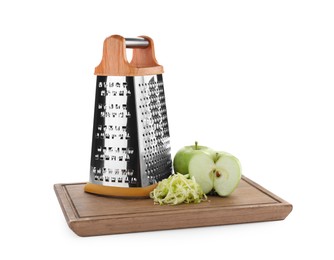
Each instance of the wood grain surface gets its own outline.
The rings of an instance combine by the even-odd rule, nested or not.
[[[292,205],[272,193],[244,176],[243,176],[236,190],[228,197],[209,196],[209,201],[198,204],[184,204],[173,206],[166,206],[154,205],[153,200],[149,199],[132,199],[107,197],[91,194],[84,192],[84,183],[55,184],[54,188],[64,215],[69,226],[78,236],[90,236],[114,234],[172,229],[209,226],[231,224],[267,221],[282,220],[288,216],[292,209]]]

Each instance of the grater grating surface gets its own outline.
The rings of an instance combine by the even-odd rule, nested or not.
[[[172,163],[170,151],[169,134],[166,105],[162,75],[135,76],[97,76],[94,122],[91,157],[90,182],[94,184],[98,184],[106,186],[123,187],[145,187],[154,184],[170,175],[172,170]]]

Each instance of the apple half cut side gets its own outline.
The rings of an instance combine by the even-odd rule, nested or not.
[[[214,180],[214,190],[221,196],[227,196],[231,194],[235,189],[239,183],[241,178],[241,167],[240,163],[238,159],[232,155],[224,152],[218,152],[218,158],[215,164],[216,166],[216,172]]]
[[[198,153],[193,156],[189,162],[189,168],[188,168],[190,176],[195,178],[196,182],[200,185],[202,189],[205,194],[209,193],[213,188],[214,184],[213,173],[214,168],[215,170],[215,164],[213,159],[208,155],[204,153]]]
[[[206,154],[197,154],[192,157],[189,163],[189,174],[194,177],[196,181],[202,188],[204,193],[208,193],[214,189],[217,194],[221,196],[228,196],[234,191],[238,184],[241,178],[241,167],[238,159],[232,155],[224,152],[218,152],[215,161],[211,157]]]

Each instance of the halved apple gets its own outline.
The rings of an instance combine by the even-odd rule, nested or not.
[[[204,193],[208,193],[213,190],[220,196],[228,196],[234,191],[238,184],[241,178],[241,168],[240,163],[238,159],[232,155],[225,152],[217,152],[214,159],[207,154],[203,153],[195,154],[189,162],[189,172],[190,176],[194,176],[195,179],[202,188]]]

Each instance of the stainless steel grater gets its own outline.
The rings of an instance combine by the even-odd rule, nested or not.
[[[103,55],[101,63],[95,70],[97,77],[93,131],[89,182],[85,186],[85,191],[101,195],[135,197],[147,197],[159,181],[169,176],[172,171],[172,163],[170,151],[169,131],[162,73],[164,68],[158,64],[155,58],[153,41],[149,37],[143,36],[139,38],[124,38],[116,34],[107,38],[104,42]],[[126,48],[134,48],[131,63],[126,60]]]

